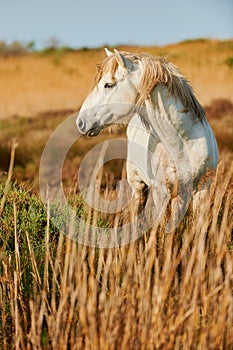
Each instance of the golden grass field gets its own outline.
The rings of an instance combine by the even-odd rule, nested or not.
[[[79,244],[62,234],[50,220],[50,202],[45,207],[38,195],[38,171],[43,148],[53,130],[73,111],[78,110],[90,87],[95,71],[95,66],[104,56],[103,49],[83,50],[67,53],[56,51],[49,54],[38,53],[16,56],[0,56],[0,172],[0,349],[85,350],[233,350],[233,344],[233,190],[232,186],[233,174],[232,162],[233,158],[233,94],[233,40],[223,41],[196,40],[163,47],[123,47],[118,49],[133,51],[141,50],[157,55],[165,55],[178,66],[190,81],[200,101],[206,108],[207,116],[216,136],[220,153],[220,162],[209,192],[196,210],[191,206],[180,225],[169,234],[165,233],[166,215],[158,225],[145,231],[145,235],[136,241],[124,246],[108,249],[93,248]],[[71,148],[64,165],[63,176],[69,198],[79,218],[97,227],[116,228],[132,215],[130,208],[127,218],[120,211],[110,216],[88,207],[76,190],[77,170],[84,155],[97,143],[112,136],[104,132],[99,137],[90,139],[84,137],[80,143]],[[126,173],[119,162],[100,173],[98,183],[107,199],[116,193],[115,184]],[[11,142],[16,137],[18,144],[17,148],[11,150]],[[14,165],[9,168],[9,157]]]
[[[39,112],[63,110],[66,109],[78,109],[89,90],[95,71],[95,66],[104,58],[105,54],[103,49],[96,50],[79,50],[75,52],[67,53],[57,52],[50,54],[41,54],[25,55],[18,57],[0,57],[0,94],[1,98],[0,105],[0,118],[6,118],[14,115],[25,116],[30,116],[35,115]],[[233,56],[233,41],[198,41],[188,42],[162,47],[119,47],[119,49],[135,52],[136,51],[144,51],[156,55],[167,56],[173,63],[177,65],[186,76],[191,83],[200,101],[203,105],[207,105],[214,99],[223,97],[233,101],[233,70],[226,63],[229,58]]]

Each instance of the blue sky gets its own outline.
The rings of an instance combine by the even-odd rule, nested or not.
[[[61,45],[67,45],[75,47],[96,47],[106,45],[128,44],[143,45],[163,45],[188,39],[197,38],[224,39],[233,38],[233,0],[140,0],[136,1],[128,0],[79,0],[0,0],[0,39],[9,43],[17,40],[25,43],[34,40],[39,48],[47,45],[52,37],[59,39]]]

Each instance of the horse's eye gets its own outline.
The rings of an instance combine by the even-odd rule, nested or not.
[[[112,83],[107,83],[103,86],[105,87],[103,88],[110,89],[116,85]]]

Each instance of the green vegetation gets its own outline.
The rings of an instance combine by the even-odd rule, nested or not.
[[[189,44],[196,43],[205,43],[210,41],[210,39],[206,38],[196,38],[192,39],[186,39],[180,42],[181,44],[184,43],[191,43]]]
[[[67,46],[63,46],[59,45],[59,41],[55,39],[52,38],[49,42],[47,46],[41,49],[37,49],[35,41],[31,41],[25,44],[21,42],[17,41],[13,41],[13,42],[9,44],[3,41],[0,41],[0,55],[13,56],[17,56],[29,53],[38,52],[42,54],[56,54],[54,53],[60,54],[68,52],[71,52],[75,50],[74,48]]]
[[[32,41],[25,45],[17,41],[11,42],[13,43],[8,44],[3,41],[0,41],[0,54],[3,55],[9,55],[16,56],[31,52],[34,52],[35,48],[35,43],[36,42]]]
[[[231,69],[233,66],[233,57],[229,57],[225,62]]]

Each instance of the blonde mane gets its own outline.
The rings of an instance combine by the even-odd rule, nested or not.
[[[151,99],[151,94],[154,88],[159,84],[163,84],[167,86],[169,93],[173,95],[182,102],[185,112],[192,111],[193,116],[198,118],[201,121],[205,115],[204,109],[202,107],[195,96],[192,88],[184,76],[178,69],[176,66],[162,57],[157,57],[144,53],[134,54],[126,52],[122,52],[123,55],[134,63],[141,62],[143,69],[142,79],[138,88],[138,95],[135,104],[142,106],[146,100]],[[97,72],[95,78],[95,84],[98,84],[103,75],[110,71],[113,81],[118,65],[115,55],[110,56],[105,58],[103,62],[97,66]]]

